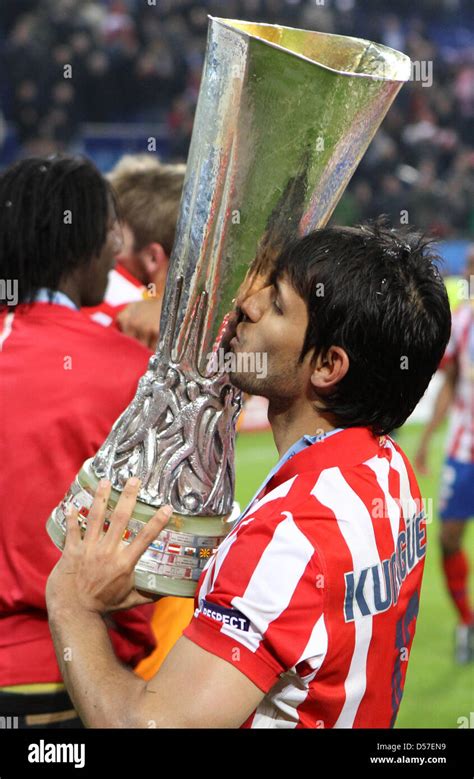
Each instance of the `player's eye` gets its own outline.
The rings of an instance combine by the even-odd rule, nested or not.
[[[271,288],[271,303],[274,310],[280,317],[284,313],[282,309],[277,301],[279,294],[278,288],[275,283],[269,285]]]
[[[276,311],[278,315],[283,315],[283,311],[282,310],[278,304],[276,298],[276,296],[274,296],[272,302],[273,307],[275,311]]]

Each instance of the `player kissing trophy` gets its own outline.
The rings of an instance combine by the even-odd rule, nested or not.
[[[265,283],[284,241],[325,225],[402,84],[410,78],[411,64],[407,56],[381,45],[350,37],[211,17],[203,72],[174,247],[171,257],[160,323],[160,341],[144,375],[139,379],[136,395],[117,421],[95,457],[85,462],[66,496],[47,521],[48,533],[59,548],[63,548],[66,534],[65,511],[70,502],[77,506],[83,529],[99,478],[111,479],[112,487],[106,517],[110,515],[129,476],[140,477],[141,487],[135,511],[123,538],[129,542],[161,505],[170,503],[175,511],[166,527],[144,553],[135,569],[137,590],[167,595],[192,596],[205,563],[231,528],[234,486],[234,440],[236,419],[240,409],[240,392],[231,384],[219,356],[226,353],[235,330],[237,315],[236,301]]]

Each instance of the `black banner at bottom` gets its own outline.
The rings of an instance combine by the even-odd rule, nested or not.
[[[16,779],[20,776],[103,777],[104,768],[110,775],[126,771],[131,763],[136,773],[158,772],[160,778],[168,766],[174,770],[190,768],[194,764],[194,770],[227,773],[230,767],[254,775],[259,766],[260,757],[262,770],[267,770],[276,760],[281,771],[291,766],[292,773],[314,771],[316,776],[319,769],[353,772],[358,769],[381,776],[401,768],[435,772],[448,771],[458,779],[474,777],[473,734],[471,729],[445,730],[319,730],[315,731],[286,729],[246,730],[211,730],[207,729],[185,730],[164,729],[132,730],[79,730],[17,729],[13,718],[0,731],[0,779]]]

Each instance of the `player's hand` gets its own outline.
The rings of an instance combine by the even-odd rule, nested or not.
[[[162,303],[162,299],[154,298],[152,299],[134,302],[125,307],[117,316],[117,324],[121,331],[127,335],[135,338],[153,351],[156,349],[159,332],[160,319]]]
[[[419,447],[415,455],[414,460],[415,469],[423,476],[430,476],[431,474],[430,470],[428,466],[428,448],[427,444],[422,443]]]
[[[110,525],[104,534],[103,529],[106,508],[111,488],[110,482],[103,480],[97,487],[93,503],[88,515],[87,527],[82,539],[78,523],[78,511],[74,507],[68,515],[66,541],[62,556],[49,576],[46,587],[47,610],[54,608],[81,609],[102,614],[154,602],[162,596],[142,595],[134,587],[134,569],[141,556],[167,524],[172,513],[171,505],[160,508],[130,543],[122,541],[122,536],[131,517],[140,487],[139,479],[130,479],[127,483],[110,518]]]

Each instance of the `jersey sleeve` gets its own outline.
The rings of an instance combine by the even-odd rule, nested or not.
[[[214,577],[210,586],[204,581],[197,599],[195,614],[184,635],[206,650],[231,663],[264,692],[268,692],[279,678],[300,663],[311,660],[314,664],[316,654],[325,652],[324,640],[318,647],[316,627],[323,613],[324,605],[324,573],[320,558],[298,521],[296,511],[264,507],[242,521],[233,538],[229,540],[221,554],[217,553],[214,568],[209,570],[208,579]]]

